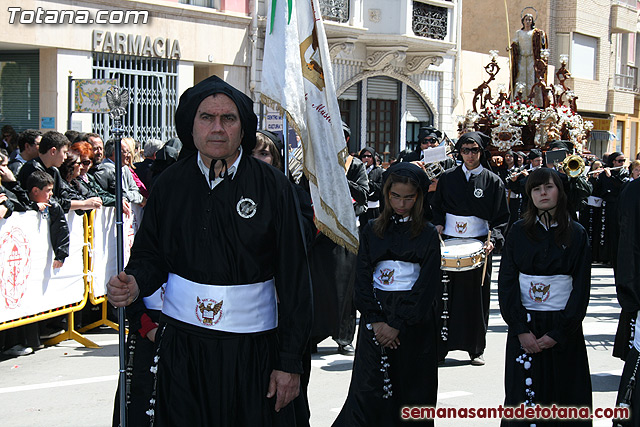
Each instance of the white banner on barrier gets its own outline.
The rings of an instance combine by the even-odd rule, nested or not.
[[[14,213],[7,219],[0,219],[0,322],[8,321],[76,303],[81,301],[84,295],[83,264],[83,256],[82,251],[84,243],[83,217],[72,212],[67,215],[70,234],[70,252],[62,267],[54,271],[52,265],[54,257],[49,238],[49,225],[47,219],[43,219],[39,212],[25,212],[23,213]]]
[[[94,240],[92,257],[93,265],[93,295],[97,298],[106,295],[106,284],[109,278],[117,273],[117,256],[115,216],[115,208],[111,207],[103,208],[96,211],[94,221]],[[123,246],[124,250],[124,263],[125,267],[129,257],[131,248],[133,244],[134,236],[139,224],[139,220],[142,216],[142,209],[137,205],[132,205],[132,216],[124,215],[123,220],[124,242]]]

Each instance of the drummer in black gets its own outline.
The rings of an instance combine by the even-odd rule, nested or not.
[[[500,178],[489,169],[485,147],[490,140],[486,135],[476,132],[469,132],[459,138],[456,147],[463,164],[442,174],[432,202],[433,223],[444,238],[472,238],[485,241],[491,229],[491,237],[485,246],[487,266],[484,279],[482,268],[461,272],[445,272],[443,282],[444,289],[443,300],[439,308],[441,315],[441,340],[439,351],[440,360],[444,360],[447,353],[452,350],[463,350],[469,353],[472,365],[484,365],[484,353],[489,314],[491,263],[491,252],[496,245],[502,246],[503,234],[509,219],[509,212],[504,185]]]

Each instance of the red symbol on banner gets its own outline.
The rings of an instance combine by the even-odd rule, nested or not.
[[[5,306],[10,309],[19,307],[26,288],[26,282],[30,272],[30,253],[31,251],[28,240],[20,228],[12,227],[10,231],[3,234],[0,239],[0,295],[4,300]]]

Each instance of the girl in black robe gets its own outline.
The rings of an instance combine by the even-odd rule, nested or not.
[[[361,234],[354,300],[361,317],[349,395],[333,426],[393,426],[406,424],[401,417],[402,406],[435,406],[437,398],[437,335],[435,313],[435,300],[441,279],[439,239],[435,228],[423,217],[428,210],[424,196],[428,187],[426,175],[419,167],[410,163],[396,163],[385,172],[383,189],[384,207],[380,216],[367,224]]]
[[[523,403],[527,406],[551,406],[591,407],[592,401],[590,376],[582,325],[586,313],[590,291],[590,249],[585,229],[569,216],[566,198],[559,175],[553,170],[543,168],[531,173],[525,189],[531,201],[524,219],[515,223],[507,238],[501,261],[498,288],[501,313],[509,327],[507,341],[505,363],[505,406],[516,407]],[[591,425],[591,420],[572,421],[554,420],[543,422],[539,420],[503,420],[502,426],[538,424],[536,425]],[[566,280],[564,289],[555,279]]]

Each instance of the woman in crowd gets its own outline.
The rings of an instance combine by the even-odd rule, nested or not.
[[[136,148],[136,141],[132,138],[122,138],[121,142],[122,158],[122,162],[123,166],[127,166],[130,170],[137,187],[144,198],[146,199],[149,197],[149,193],[144,183],[140,179],[136,173],[134,163],[134,157],[137,153]]]
[[[429,208],[425,201],[429,182],[423,170],[408,161],[392,165],[385,173],[383,179],[384,207],[379,217],[365,226],[362,232],[358,256],[354,302],[361,315],[353,372],[348,397],[333,426],[389,426],[404,425],[400,412],[403,406],[435,406],[437,398],[437,336],[435,312],[435,299],[441,281],[440,260],[440,245],[436,228],[425,219]]]
[[[94,177],[88,173],[93,165],[94,153],[92,146],[88,142],[80,141],[71,145],[69,152],[73,152],[79,156],[81,165],[78,176],[70,183],[76,191],[85,198],[96,197],[100,197],[104,206],[110,207],[115,206],[115,196],[106,191],[96,182]]]
[[[571,219],[567,206],[567,200],[559,174],[553,170],[542,167],[529,175],[525,190],[530,200],[523,219],[514,224],[508,236],[503,250],[498,281],[498,291],[501,314],[508,325],[505,366],[505,406],[519,406],[522,402],[526,405],[591,407],[592,401],[590,376],[585,343],[581,325],[586,313],[590,292],[590,251],[587,234],[582,226]],[[536,423],[532,420],[517,423],[512,420],[503,420],[502,426]],[[563,421],[543,425],[573,425]],[[591,420],[576,422],[591,425]]]

